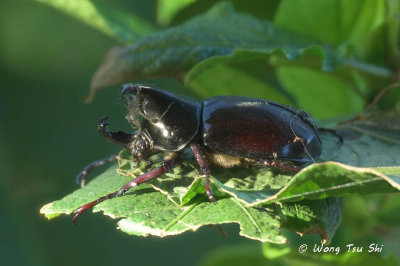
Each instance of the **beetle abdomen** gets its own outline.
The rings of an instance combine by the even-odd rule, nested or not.
[[[295,111],[285,106],[260,99],[231,96],[220,96],[207,99],[203,103],[203,110],[202,114],[203,122],[203,138],[205,145],[217,151],[234,156],[250,158],[273,159],[289,160],[296,162],[309,162],[319,157],[321,152],[321,143],[318,134],[310,121],[304,118],[304,115],[300,115]]]

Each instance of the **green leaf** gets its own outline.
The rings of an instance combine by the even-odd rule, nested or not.
[[[197,201],[187,206],[179,206],[170,200],[163,194],[153,190],[149,185],[142,185],[124,196],[102,202],[94,207],[94,212],[103,211],[107,215],[115,219],[122,218],[118,223],[118,228],[124,232],[135,235],[152,235],[161,236],[176,235],[188,230],[195,230],[204,225],[212,224],[239,223],[241,230],[240,234],[253,239],[278,243],[283,243],[286,239],[279,234],[279,220],[273,214],[269,214],[265,209],[248,208],[233,198],[220,199],[216,204],[205,201]],[[76,191],[62,199],[46,205],[42,207],[41,213],[50,219],[63,214],[70,214],[80,206],[103,195],[116,190],[129,180],[125,176],[116,174],[116,166],[110,168],[91,182],[84,188]]]
[[[339,198],[329,198],[321,200],[306,200],[294,203],[285,203],[281,205],[283,215],[285,215],[285,220],[282,226],[292,231],[298,232],[300,235],[309,234],[313,234],[315,233],[320,235],[323,244],[329,244],[332,240],[335,233],[341,223],[341,204]]]
[[[339,56],[325,45],[321,47],[321,43],[302,35],[274,27],[271,23],[259,20],[250,16],[238,13],[233,10],[232,6],[226,3],[220,3],[206,13],[192,19],[180,26],[171,28],[152,34],[133,45],[125,48],[116,48],[112,49],[92,79],[89,101],[93,96],[94,92],[99,88],[134,79],[148,77],[169,77],[182,78],[189,69],[199,62],[210,57],[231,54],[236,50],[262,52],[267,54],[279,51],[289,59],[296,59],[311,48],[316,57],[323,58],[323,69],[332,69],[340,60]]]
[[[399,125],[400,119],[400,111],[389,111],[387,112],[377,112],[370,114],[362,114],[361,119],[340,124],[341,133],[346,139],[344,145],[338,146],[333,139],[327,139],[324,144],[326,148],[323,149],[323,153],[321,157],[326,160],[332,160],[342,162],[350,165],[366,167],[393,166],[400,166],[400,129]]]
[[[106,5],[88,0],[35,0],[45,4],[49,5],[62,11],[97,29],[111,37],[115,38],[125,43],[132,43],[146,36],[156,30],[151,24],[137,16],[116,9]]]
[[[154,190],[146,183],[121,197],[115,198],[101,203],[94,207],[94,212],[102,211],[114,219],[122,218],[118,223],[118,228],[129,234],[144,236],[148,235],[165,236],[179,234],[188,230],[195,230],[204,225],[213,224],[236,223],[240,224],[241,232],[240,234],[252,239],[277,243],[283,243],[286,239],[279,234],[279,229],[282,225],[299,233],[319,233],[324,241],[330,240],[332,230],[336,230],[336,220],[330,217],[330,224],[325,223],[326,213],[331,213],[330,206],[325,210],[327,204],[315,201],[311,203],[296,203],[296,212],[292,213],[293,207],[285,204],[277,209],[278,205],[273,205],[269,207],[255,208],[248,207],[234,198],[220,198],[216,204],[210,203],[206,197],[198,198],[185,205],[181,205],[164,194]],[[70,214],[82,205],[108,193],[116,190],[130,179],[124,176],[116,174],[116,168],[113,166],[82,189],[76,191],[60,200],[43,206],[40,212],[50,219],[63,214]],[[167,183],[170,176],[160,178]],[[335,213],[340,216],[340,207]],[[307,221],[304,217],[314,217]],[[151,186],[157,187],[160,181]],[[203,189],[202,194],[206,194]]]
[[[270,0],[266,1],[262,0],[252,0],[251,5],[247,2],[240,0],[228,0],[224,2],[230,2],[234,7],[236,11],[250,14],[255,17],[264,20],[272,20],[278,7],[280,3],[280,0]],[[181,10],[175,15],[171,22],[171,25],[178,25],[183,23],[193,17],[209,10],[212,6],[221,1],[219,0],[196,0],[195,2]]]
[[[311,36],[319,40],[330,44],[337,45],[348,42],[357,45],[362,45],[367,36],[376,28],[383,23],[385,15],[385,0],[354,0],[350,1],[344,0],[324,0],[320,1],[298,0],[283,0],[280,5],[275,18],[275,25],[307,35]]]
[[[327,197],[343,196],[352,193],[360,193],[364,194],[394,192],[400,190],[400,167],[377,168],[376,170],[365,168],[358,168],[349,166],[334,162],[313,164],[296,174],[281,190],[263,188],[262,190],[243,190],[224,184],[214,179],[214,181],[223,191],[236,198],[248,206],[261,206],[273,202],[294,202],[306,199],[323,199]],[[263,178],[260,174],[255,178]],[[380,171],[384,172],[388,175],[383,175]]]
[[[159,24],[161,25],[165,25],[169,24],[171,20],[180,10],[193,3],[197,1],[195,0],[159,0],[158,2],[157,15],[157,19]]]
[[[359,113],[363,108],[365,104],[365,100],[364,97],[355,91],[351,85],[336,77],[330,73],[325,73],[318,70],[309,69],[302,67],[287,67],[283,66],[277,68],[277,76],[283,87],[297,99],[300,108],[304,108],[306,110],[314,117],[318,119],[326,119],[350,114]]]
[[[389,144],[400,144],[400,112],[396,110],[397,111],[388,111],[384,112],[380,111],[369,114],[364,114],[362,119],[354,121],[350,123],[346,123],[342,125],[342,128],[349,129],[367,136],[382,140]],[[389,156],[394,157],[399,153],[394,150],[393,149],[393,153],[387,154]],[[399,161],[396,157],[391,159],[398,165]],[[398,104],[397,102],[393,103],[387,102],[389,104]],[[382,153],[379,149],[377,153]],[[396,147],[395,145],[390,147]],[[395,98],[394,100],[399,100]]]
[[[260,52],[245,51],[241,50],[236,50],[232,55],[224,56],[215,56],[205,60],[194,66],[185,77],[185,85],[197,95],[203,98],[219,95],[238,95],[250,97],[266,98],[270,100],[289,105],[296,105],[294,98],[285,91],[281,87],[275,73],[275,69],[268,63],[270,55]],[[213,77],[219,77],[218,79]]]

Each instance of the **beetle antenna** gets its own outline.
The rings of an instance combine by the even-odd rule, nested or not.
[[[311,155],[308,150],[305,144],[304,143],[302,138],[298,137],[293,128],[292,125],[293,117],[290,121],[289,125],[292,132],[295,137],[295,142],[296,140],[300,141],[303,146],[305,150],[305,151],[311,160],[315,163],[317,163]],[[298,117],[298,114],[296,114],[295,117]]]

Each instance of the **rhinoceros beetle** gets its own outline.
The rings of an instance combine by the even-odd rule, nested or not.
[[[169,153],[162,165],[130,181],[117,191],[104,196],[77,209],[74,214],[74,224],[78,217],[89,208],[107,199],[121,196],[129,189],[156,178],[169,171],[181,161],[181,154],[185,148],[190,148],[205,178],[205,189],[210,201],[215,202],[214,198],[209,186],[209,163],[225,167],[231,167],[239,165],[271,167],[278,168],[293,172],[298,172],[300,166],[314,161],[321,155],[321,141],[316,127],[312,119],[303,111],[298,111],[283,105],[262,99],[232,96],[218,96],[199,101],[177,96],[171,93],[150,87],[132,84],[126,84],[121,87],[121,95],[124,100],[128,110],[127,120],[137,126],[138,130],[132,133],[112,132],[107,128],[107,116],[99,119],[98,128],[100,134],[109,140],[124,147],[130,151],[134,160],[140,162],[157,153]],[[119,159],[114,155],[89,165],[76,177],[83,187],[85,182],[85,177],[93,168]]]

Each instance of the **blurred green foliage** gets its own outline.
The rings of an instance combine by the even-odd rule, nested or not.
[[[317,264],[335,263],[333,256],[317,256],[308,252],[302,256],[296,252],[301,243],[316,244],[319,240],[313,236],[299,237],[287,232],[292,252],[275,252],[276,248],[264,247],[237,236],[238,226],[227,226],[228,238],[222,238],[213,227],[167,239],[130,237],[114,230],[114,221],[89,214],[74,228],[69,217],[49,222],[39,215],[40,206],[75,189],[74,175],[89,162],[116,152],[118,148],[106,143],[96,132],[97,119],[106,114],[112,117],[114,126],[127,131],[129,127],[124,119],[125,112],[118,98],[118,85],[99,91],[90,106],[83,104],[83,99],[87,96],[91,78],[110,48],[121,43],[131,43],[157,28],[179,25],[211,8],[216,1],[165,1],[92,0],[96,7],[103,6],[106,14],[118,14],[109,8],[122,11],[128,17],[121,21],[129,26],[118,28],[122,33],[139,28],[128,21],[146,21],[146,31],[132,33],[131,37],[123,38],[124,34],[109,34],[102,23],[94,29],[89,18],[86,25],[35,0],[2,0],[0,6],[0,208],[3,212],[0,224],[0,262],[5,265],[113,265],[117,263],[143,265],[193,265],[209,254],[203,265],[222,265],[218,261],[225,254],[239,266],[242,262],[255,262],[251,265],[266,265],[265,258],[274,259],[276,264],[280,264],[279,258],[290,259],[293,255],[297,260],[310,262],[316,257]],[[237,88],[211,82],[212,78],[232,76],[231,86],[247,84],[262,84],[278,99],[309,111],[318,118],[334,118],[354,115],[377,96],[379,91],[398,80],[399,53],[398,48],[400,3],[396,0],[320,1],[255,1],[248,5],[241,1],[231,1],[236,11],[243,12],[254,18],[271,21],[283,28],[315,38],[317,47],[289,60],[279,51],[264,52],[261,56],[251,56],[251,50],[232,57],[221,53],[222,59],[210,58],[202,62],[197,61],[188,70],[193,78],[187,81],[188,90],[179,82],[160,75],[145,83],[190,95],[206,97],[214,94],[245,93]],[[400,261],[399,194],[388,195],[354,196],[344,199],[343,223],[331,246],[344,246],[350,243],[366,247],[372,243],[384,244],[383,252],[373,256],[353,254],[335,257],[337,260],[362,262],[366,265],[394,265]],[[327,57],[326,47],[340,60],[330,72],[323,71],[322,64]],[[390,109],[398,110],[398,93],[391,92]]]

